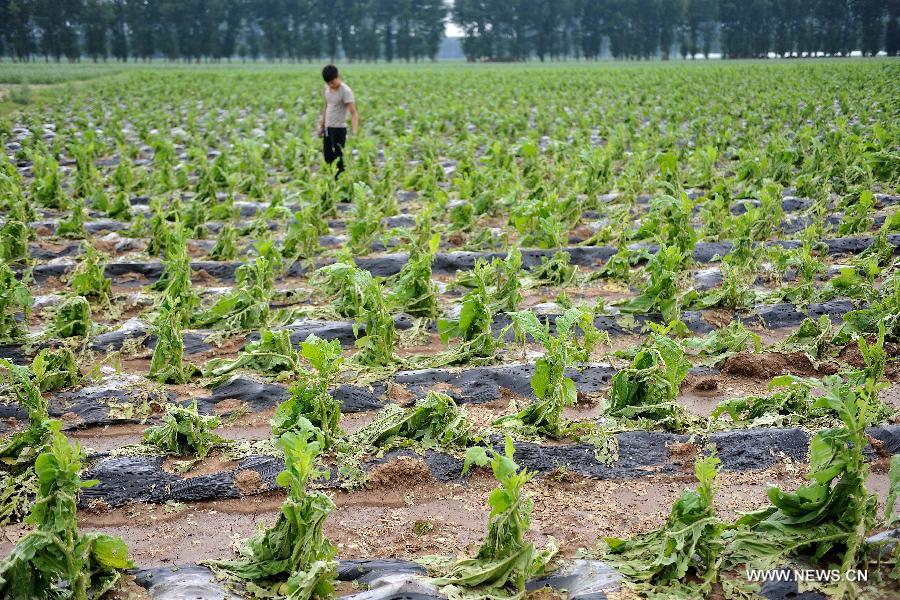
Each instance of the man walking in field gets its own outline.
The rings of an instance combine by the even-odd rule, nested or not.
[[[355,104],[353,93],[350,87],[341,81],[337,67],[333,65],[326,65],[321,72],[325,82],[323,115],[319,125],[318,132],[323,138],[324,159],[329,164],[337,160],[337,175],[344,171],[343,151],[347,138],[347,130],[346,119],[348,110],[351,116],[352,132],[355,137],[358,131],[358,114]]]

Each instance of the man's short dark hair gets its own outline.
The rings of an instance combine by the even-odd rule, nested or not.
[[[334,65],[330,64],[325,66],[322,70],[322,74],[323,78],[326,83],[331,81],[339,76],[338,68]]]

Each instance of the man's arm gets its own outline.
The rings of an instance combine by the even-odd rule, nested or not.
[[[359,118],[357,109],[354,102],[346,103],[351,115],[352,132],[354,136],[357,135],[359,126]]]
[[[327,100],[323,101],[323,105],[324,103],[323,109],[322,116],[318,126],[318,133],[320,136],[323,135],[325,128],[327,108]]]

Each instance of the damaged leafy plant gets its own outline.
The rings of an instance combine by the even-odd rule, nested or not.
[[[769,384],[769,388],[778,390],[768,396],[748,396],[732,398],[719,402],[709,417],[712,423],[727,413],[731,420],[730,428],[736,425],[750,427],[801,425],[808,425],[815,419],[825,417],[829,411],[814,407],[814,399],[809,392],[818,381],[797,378],[789,375],[774,377]]]
[[[167,453],[180,456],[191,455],[195,456],[199,459],[205,458],[213,448],[223,443],[224,440],[212,432],[220,425],[220,419],[216,416],[199,415],[196,398],[189,407],[172,404],[168,405],[160,425],[148,427],[143,434],[145,442]]]
[[[384,299],[381,285],[375,280],[371,278],[364,296],[370,299],[370,306],[368,311],[365,315],[365,335],[357,338],[355,345],[358,351],[353,358],[354,362],[360,365],[370,367],[387,367],[395,363],[395,359],[393,351],[396,334],[395,325]],[[354,326],[354,333],[358,333],[359,323]]]
[[[310,285],[331,300],[330,307],[336,314],[342,317],[358,319],[364,317],[369,310],[379,302],[372,293],[375,289],[371,273],[356,266],[350,262],[341,261],[321,268],[314,273],[310,280]]]
[[[53,433],[52,441],[46,451],[40,454],[34,463],[38,482],[36,499],[26,522],[36,527],[18,542],[8,557],[0,565],[0,594],[12,600],[29,600],[35,598],[70,598],[74,600],[86,600],[100,597],[116,586],[124,570],[132,567],[126,544],[119,538],[96,532],[82,534],[78,532],[76,520],[76,503],[79,490],[98,482],[79,480],[78,474],[82,469],[80,448],[76,443],[73,447],[59,431]]]
[[[450,396],[437,392],[429,392],[425,397],[417,400],[414,406],[404,409],[395,404],[390,404],[380,411],[373,421],[348,438],[349,444],[367,448],[378,448],[382,450],[416,444],[423,449],[445,449],[465,447],[471,439],[470,426],[464,408],[459,408]]]
[[[240,332],[264,327],[268,322],[270,311],[270,301],[274,288],[275,276],[272,263],[265,256],[259,256],[252,263],[241,265],[236,272],[237,287],[195,318],[195,325],[199,327],[209,327],[228,332]]]
[[[220,231],[212,248],[208,256],[210,260],[217,261],[229,261],[234,260],[238,257],[237,236],[237,230],[232,223],[225,223]]]
[[[182,336],[181,323],[183,319],[181,312],[177,306],[171,308],[164,306],[159,311],[154,323],[154,328],[157,340],[152,357],[148,376],[152,379],[164,383],[184,384],[200,372],[195,365],[183,362],[184,348],[184,342]]]
[[[239,551],[240,558],[232,561],[211,561],[206,563],[220,576],[242,584],[247,593],[256,598],[286,597],[292,600],[306,600],[331,597],[337,569],[334,546],[324,536],[323,523],[335,506],[330,498],[322,492],[307,490],[310,481],[329,474],[316,468],[315,461],[321,449],[321,445],[311,428],[286,433],[279,438],[277,444],[284,452],[286,469],[277,476],[277,483],[287,489],[287,496],[277,521],[271,528],[260,532],[246,541]]]
[[[649,419],[656,425],[674,431],[682,430],[688,419],[686,412],[676,401],[680,386],[691,366],[684,356],[684,350],[678,342],[658,333],[651,333],[647,343],[638,350],[629,367],[619,370],[612,378],[609,398],[604,410],[606,416],[618,419]]]
[[[387,300],[389,306],[398,308],[415,317],[426,317],[433,318],[437,312],[436,288],[431,279],[432,269],[432,262],[439,245],[440,237],[435,233],[427,242],[427,246],[423,249],[417,245],[412,249],[408,260],[397,275],[390,280],[390,291]]]
[[[336,340],[327,341],[311,334],[301,345],[300,355],[310,363],[316,373],[302,370],[300,379],[290,387],[290,398],[278,405],[272,419],[272,432],[276,438],[288,432],[301,430],[307,421],[320,430],[325,448],[329,448],[342,433],[339,424],[341,415],[339,402],[331,394],[329,390],[335,383],[342,366],[343,360],[340,342]]]
[[[92,245],[86,242],[82,246],[83,257],[77,266],[69,282],[71,289],[76,294],[108,304],[111,290],[111,281],[105,276],[104,272],[106,261]]]
[[[0,366],[7,370],[6,380],[0,379],[0,384],[6,387],[5,393],[10,394],[19,406],[28,412],[28,423],[27,427],[10,435],[0,442],[0,525],[17,522],[27,514],[33,497],[37,492],[37,476],[34,470],[35,460],[40,453],[46,450],[52,438],[53,432],[59,430],[59,422],[50,420],[48,412],[48,405],[28,368],[16,365],[4,359],[0,359]]]
[[[187,325],[190,319],[200,306],[200,299],[198,294],[192,289],[191,280],[192,269],[190,263],[190,257],[187,250],[184,232],[179,223],[176,231],[172,233],[169,242],[166,247],[166,257],[163,263],[163,272],[159,279],[150,286],[151,290],[162,292],[162,304],[170,307],[177,302],[182,318],[182,325]]]
[[[483,259],[476,260],[473,270],[459,275],[457,279],[457,284],[470,289],[484,289],[489,299],[488,304],[493,312],[510,312],[515,311],[522,299],[521,290],[521,276],[522,256],[518,248],[511,248],[505,259],[493,258],[489,263]]]
[[[447,344],[452,337],[459,337],[460,343],[456,348],[432,357],[429,364],[439,366],[448,364],[485,363],[494,360],[502,345],[503,334],[495,338],[492,330],[493,316],[492,303],[485,280],[478,277],[475,288],[464,296],[457,318],[443,318],[438,320],[437,328],[442,343]]]
[[[39,388],[42,392],[55,390],[76,385],[82,378],[74,355],[71,349],[67,347],[61,347],[56,349],[44,348],[36,355],[31,364],[31,369]]]
[[[509,424],[516,423],[535,428],[539,431],[554,436],[560,436],[565,429],[562,417],[563,408],[576,404],[577,396],[575,382],[565,374],[565,370],[587,361],[602,335],[593,325],[593,313],[585,308],[570,308],[555,320],[556,336],[551,335],[549,322],[541,324],[532,311],[522,311],[509,314],[520,338],[529,335],[536,341],[542,344],[545,350],[544,355],[536,361],[534,372],[530,383],[537,400],[515,415],[501,418],[495,424]],[[582,332],[581,342],[576,337],[576,325]]]
[[[91,325],[91,308],[87,299],[79,295],[69,297],[60,305],[55,314],[52,329],[53,334],[61,338],[78,337],[84,337],[90,333]]]
[[[570,264],[570,256],[568,252],[562,251],[557,251],[551,258],[541,257],[541,265],[536,268],[532,271],[532,275],[537,282],[544,285],[559,286],[565,286],[575,284],[578,274],[576,266]]]
[[[721,554],[725,546],[721,534],[726,525],[716,517],[713,501],[716,493],[715,479],[721,462],[714,454],[695,461],[694,469],[698,484],[696,490],[685,490],[673,505],[665,526],[636,536],[630,539],[606,538],[607,554],[606,559],[627,578],[628,584],[643,597],[678,599],[706,598],[717,579]]]
[[[730,562],[760,569],[770,569],[782,563],[786,557],[808,556],[814,564],[836,560],[841,573],[846,573],[857,566],[865,535],[875,524],[877,497],[868,491],[865,484],[869,469],[864,452],[868,440],[865,430],[873,421],[873,409],[878,403],[877,395],[884,386],[878,382],[884,371],[883,330],[876,345],[871,346],[861,337],[858,344],[869,368],[865,378],[857,382],[832,381],[821,398],[816,400],[814,407],[831,409],[841,419],[842,427],[818,430],[810,442],[810,465],[807,484],[801,485],[795,492],[787,492],[773,486],[767,490],[771,505],[745,515],[736,522],[736,532],[729,536],[728,553]],[[853,593],[853,581],[843,576],[828,592],[838,598]]]
[[[230,374],[240,369],[246,369],[272,376],[288,376],[299,371],[300,365],[298,353],[292,348],[289,330],[276,331],[265,329],[260,331],[260,340],[250,342],[241,350],[237,359],[214,358],[206,364],[205,375],[214,378],[214,386],[219,383]]]
[[[701,357],[706,364],[717,366],[729,357],[737,353],[745,351],[749,344],[754,352],[759,352],[761,345],[760,337],[747,329],[740,321],[736,320],[723,327],[719,328],[702,337],[693,337],[685,339],[682,343],[687,353]]]
[[[546,566],[558,550],[552,539],[547,547],[539,551],[524,538],[530,527],[532,501],[524,492],[524,485],[533,478],[533,473],[518,466],[514,460],[515,447],[507,435],[503,454],[480,446],[472,447],[467,451],[463,469],[464,474],[473,464],[484,467],[490,466],[499,485],[489,496],[490,511],[487,535],[475,557],[462,559],[450,564],[437,560],[423,560],[431,571],[435,571],[440,575],[429,581],[441,588],[442,593],[452,598],[473,594],[497,598],[521,596],[525,591],[525,582],[529,579],[543,574]]]
[[[679,317],[680,310],[677,280],[685,256],[674,246],[661,245],[656,254],[651,257],[646,266],[649,280],[639,296],[620,303],[619,308],[624,313],[632,313],[645,314],[655,311],[659,312],[665,321],[669,322]]]
[[[29,230],[23,222],[9,218],[0,229],[0,260],[8,262],[13,262],[24,261],[29,258],[28,237]]]
[[[15,342],[20,340],[25,336],[25,331],[21,326],[17,318],[17,313],[21,312],[25,319],[29,318],[33,301],[26,284],[16,278],[15,274],[5,262],[0,262],[0,343],[7,342]]]

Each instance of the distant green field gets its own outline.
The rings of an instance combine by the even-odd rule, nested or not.
[[[0,84],[56,84],[71,81],[82,80],[111,75],[120,72],[124,67],[116,63],[96,64],[87,62],[71,64],[47,63],[42,62],[20,63],[2,62],[0,66]]]

